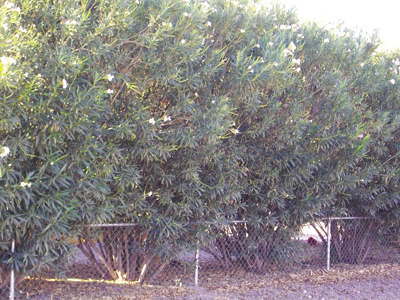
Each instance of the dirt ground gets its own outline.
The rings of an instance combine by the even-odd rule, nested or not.
[[[257,275],[242,271],[237,271],[229,273],[215,269],[210,272],[203,272],[199,280],[199,286],[195,287],[190,278],[183,278],[174,284],[164,285],[114,284],[96,281],[91,282],[27,280],[20,288],[16,299],[61,300],[65,299],[78,300],[122,300],[145,299],[175,299],[179,300],[212,299],[318,299],[400,299],[400,264],[381,264],[377,265],[357,266],[337,266],[328,272],[324,268],[275,272],[265,275]]]

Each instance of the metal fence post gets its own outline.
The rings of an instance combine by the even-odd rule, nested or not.
[[[12,263],[11,267],[10,280],[10,300],[14,300],[14,287],[15,283],[14,274],[14,266]],[[12,240],[11,248],[11,252],[14,253],[15,251],[15,240]]]
[[[198,278],[199,262],[199,243],[197,240],[196,246],[195,263],[195,285],[197,288],[198,284]]]
[[[328,219],[327,237],[327,269],[329,272],[330,268],[330,260],[331,252],[330,254],[331,242],[331,218]]]

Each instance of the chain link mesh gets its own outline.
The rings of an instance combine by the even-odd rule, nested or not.
[[[78,248],[67,267],[57,266],[41,271],[40,274],[31,274],[16,288],[16,299],[64,299],[63,286],[76,282],[90,283],[94,286],[113,286],[108,293],[122,293],[122,289],[115,289],[116,284],[123,285],[123,293],[134,293],[138,284],[145,284],[175,286],[193,286],[197,283],[202,286],[213,287],[225,282],[236,282],[228,278],[239,278],[254,274],[260,276],[280,272],[300,272],[305,269],[323,269],[327,267],[327,256],[330,256],[330,264],[333,268],[344,265],[348,268],[355,264],[373,264],[399,262],[399,245],[396,232],[392,229],[385,229],[376,219],[332,219],[319,221],[308,226],[300,234],[276,227],[254,226],[247,222],[232,222],[224,224],[204,223],[189,224],[187,231],[193,236],[184,238],[178,237],[159,243],[154,242],[149,233],[134,224],[104,225],[83,228],[77,240],[72,241]],[[8,298],[8,289],[3,287],[0,291],[0,299]],[[1,277],[3,283],[8,274],[2,270]],[[329,222],[331,223],[329,237],[328,230]],[[331,246],[328,253],[328,242]]]

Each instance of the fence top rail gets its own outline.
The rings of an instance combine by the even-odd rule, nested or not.
[[[81,227],[124,227],[137,226],[140,224],[136,223],[112,223],[108,224],[97,224],[81,225]],[[245,220],[241,220],[239,221],[226,221],[223,223],[218,223],[214,221],[203,221],[189,222],[183,226],[191,225],[204,224],[216,224],[221,225],[234,224],[247,223],[249,222]]]
[[[84,225],[81,227],[125,227],[136,226],[139,224],[135,223],[113,223],[109,224],[96,224]]]
[[[361,219],[377,219],[374,217],[330,217],[328,218],[323,218],[320,220],[344,220]]]
[[[216,224],[220,225],[239,224],[247,223],[249,222],[245,220],[231,221],[227,221],[220,223],[213,221],[201,221],[189,222],[183,226],[202,224]],[[136,223],[112,223],[108,224],[96,224],[82,225],[82,227],[126,227],[137,226],[140,224]],[[376,219],[373,217],[330,217],[328,218],[321,218],[320,220],[324,221],[335,220],[341,220],[362,219]]]

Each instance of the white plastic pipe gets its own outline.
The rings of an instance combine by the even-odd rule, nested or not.
[[[199,246],[198,241],[196,246],[195,263],[195,286],[198,286],[198,278],[199,262]]]
[[[328,220],[327,237],[327,269],[329,272],[330,268],[330,260],[331,252],[330,254],[331,242],[331,219]]]
[[[14,273],[14,269],[13,264],[11,268],[10,281],[10,300],[14,300],[14,290],[15,282]],[[12,240],[11,248],[11,252],[14,253],[15,251],[15,242],[16,241]]]

